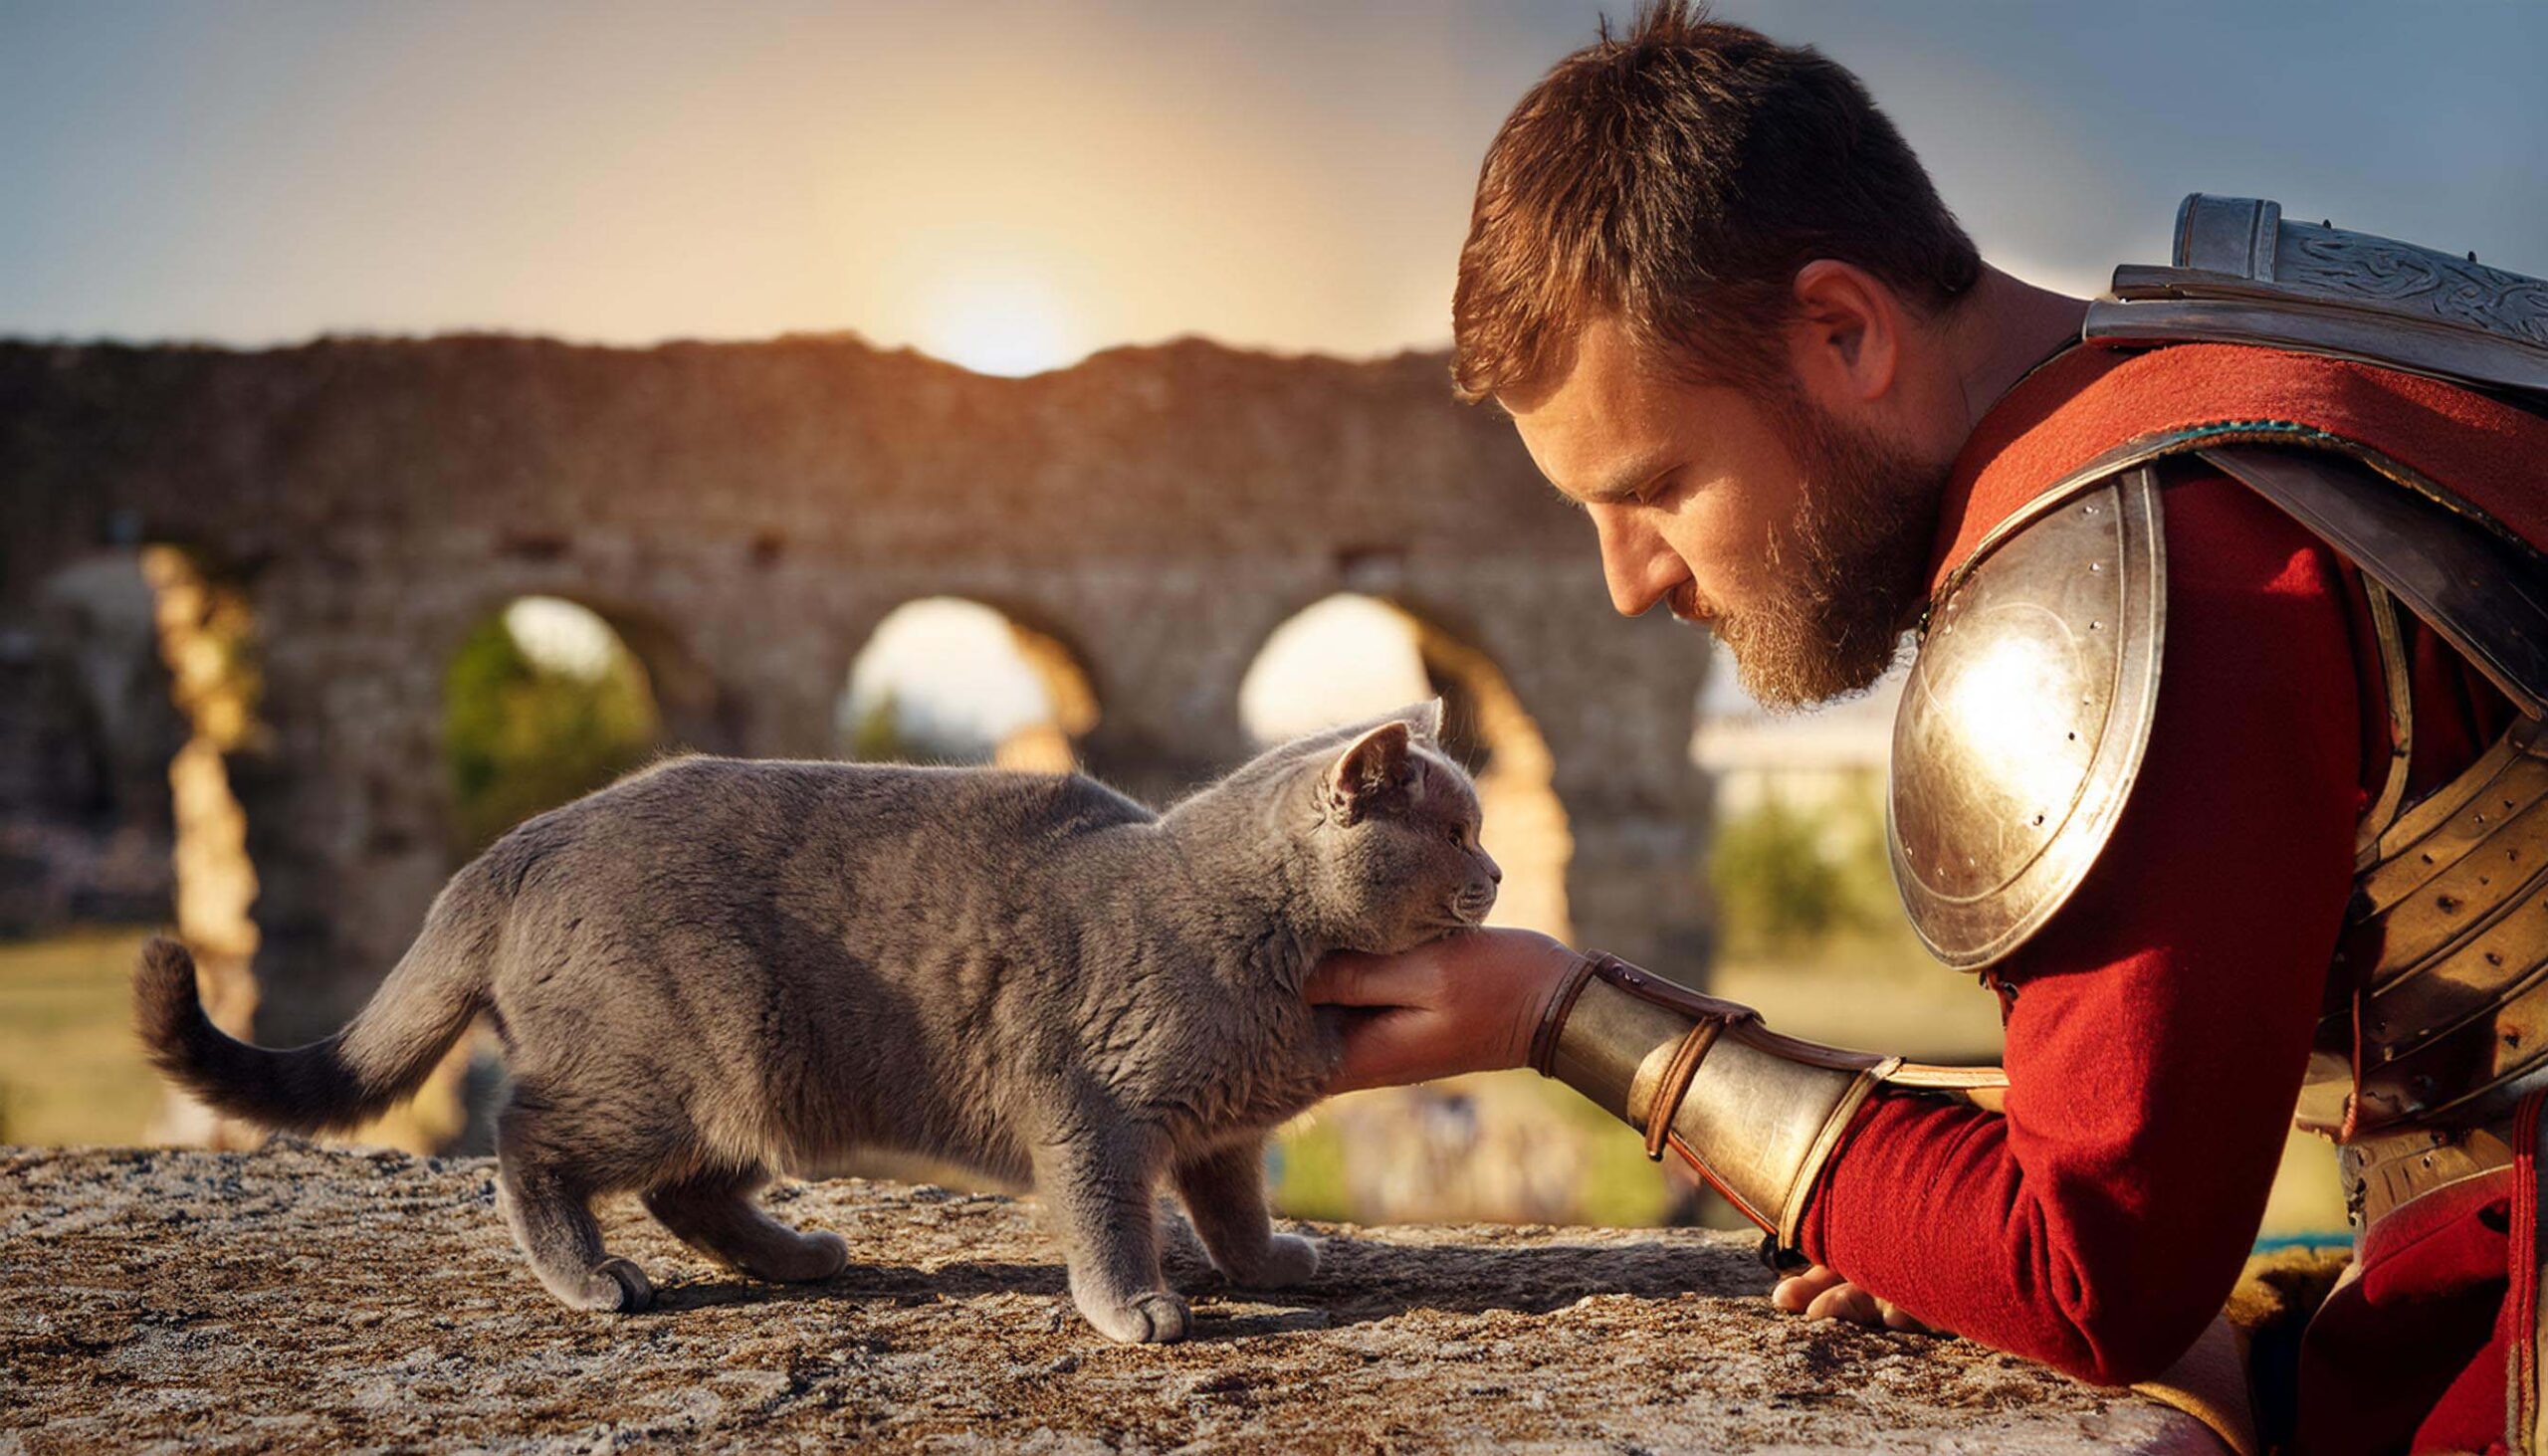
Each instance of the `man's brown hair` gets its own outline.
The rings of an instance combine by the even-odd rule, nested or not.
[[[1598,41],[1569,56],[1523,98],[1488,147],[1455,288],[1453,375],[1464,400],[1555,383],[1569,366],[1576,333],[1594,316],[1613,315],[1687,377],[1753,386],[1773,383],[1778,330],[1791,316],[1793,277],[1804,264],[1825,257],[1862,267],[1921,310],[1944,310],[1977,282],[1981,259],[1908,146],[1852,74],[1810,48],[1781,46],[1749,28],[1713,21],[1703,4],[1653,0],[1617,38],[1604,20]]]

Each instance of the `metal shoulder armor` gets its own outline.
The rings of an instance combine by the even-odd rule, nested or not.
[[[2165,618],[2165,566],[2161,495],[2150,464],[2058,486],[1991,535],[1934,598],[1895,720],[1886,823],[1892,871],[1913,928],[1934,955],[1960,969],[1985,968],[2011,953],[2067,902],[2106,846],[2141,764],[2155,707]]]

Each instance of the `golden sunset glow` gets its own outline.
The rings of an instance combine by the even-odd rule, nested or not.
[[[940,285],[926,304],[919,346],[928,352],[980,373],[1011,376],[1031,375],[1068,364],[1087,352],[1087,343],[1076,323],[1076,312],[1051,282],[1021,266],[1002,271],[953,274]]]

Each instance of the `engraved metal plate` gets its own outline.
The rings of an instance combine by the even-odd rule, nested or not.
[[[1888,795],[1888,836],[1894,877],[1915,932],[1938,958],[1960,968],[1983,968],[2012,952],[2071,897],[2110,836],[2141,761],[2155,704],[2164,622],[2164,548],[2158,488],[2150,469],[2140,466],[2045,512],[1986,549],[1949,588],[1931,616],[1896,715]]]
[[[2331,354],[2491,388],[2548,391],[2548,283],[2413,244],[2285,218],[2274,201],[2197,195],[2187,197],[2179,210],[2173,267],[2126,266],[2116,270],[2108,298],[2091,305],[2083,333],[2085,339],[2125,345],[2201,340],[2253,343]]]

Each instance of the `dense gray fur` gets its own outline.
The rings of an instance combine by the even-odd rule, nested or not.
[[[818,1172],[865,1148],[892,1148],[957,1159],[1036,1186],[1055,1214],[1077,1307],[1111,1339],[1165,1342],[1187,1333],[1187,1305],[1161,1278],[1154,1190],[1171,1181],[1215,1264],[1239,1285],[1279,1286],[1315,1271],[1314,1245],[1270,1230],[1259,1163],[1268,1131],[1315,1101],[1338,1053],[1334,1012],[1312,1012],[1299,991],[1307,969],[1330,948],[1392,951],[1479,922],[1501,875],[1477,844],[1477,802],[1467,777],[1437,748],[1438,703],[1278,747],[1159,815],[1082,775],[694,757],[672,760],[522,825],[454,877],[373,1001],[333,1038],[289,1052],[253,1048],[214,1029],[197,1004],[192,962],[174,941],[153,941],[135,985],[140,1026],[159,1066],[218,1109],[282,1129],[348,1128],[411,1092],[476,1014],[488,1014],[503,1038],[514,1089],[498,1125],[501,1209],[540,1280],[575,1308],[642,1309],[653,1289],[633,1262],[605,1254],[588,1206],[594,1196],[632,1190],[682,1240],[749,1274],[773,1280],[820,1280],[844,1265],[840,1238],[781,1226],[751,1200],[772,1172]]]

